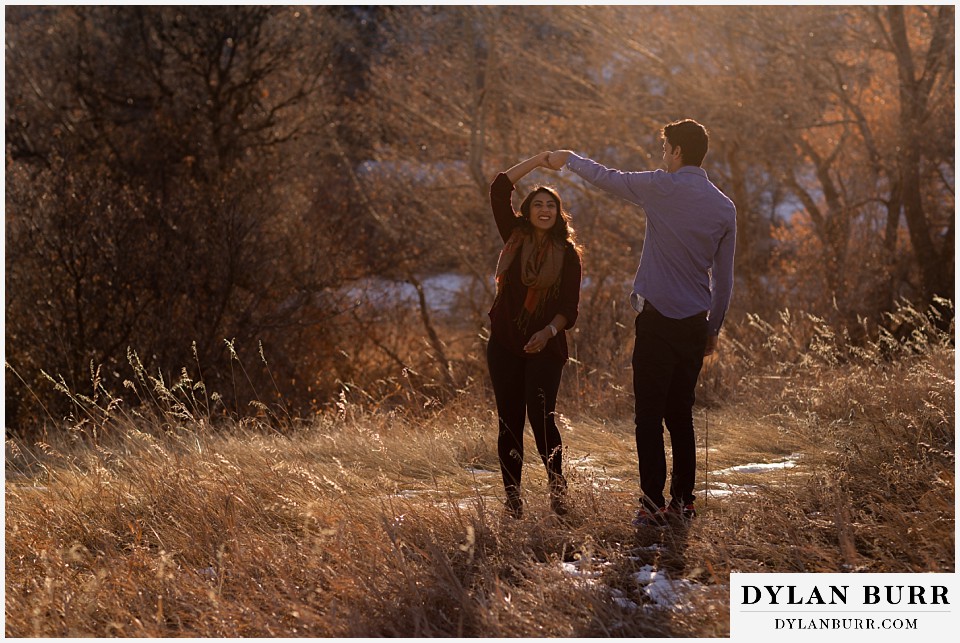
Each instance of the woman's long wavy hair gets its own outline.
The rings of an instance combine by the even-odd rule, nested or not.
[[[560,244],[569,244],[580,255],[581,249],[576,240],[576,234],[571,223],[571,216],[563,207],[562,199],[559,194],[554,188],[540,185],[534,187],[524,199],[520,207],[521,220],[520,224],[525,231],[533,232],[533,225],[530,221],[530,205],[533,198],[540,193],[548,194],[556,202],[558,215],[553,227],[548,231],[548,235]]]

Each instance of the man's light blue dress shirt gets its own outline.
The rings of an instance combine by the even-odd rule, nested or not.
[[[646,299],[664,316],[679,319],[708,311],[708,332],[715,335],[719,332],[730,303],[733,285],[733,271],[736,236],[736,207],[708,178],[706,171],[697,166],[684,166],[675,172],[657,171],[624,172],[606,167],[589,159],[571,153],[565,166],[592,184],[642,207],[647,217],[646,234],[631,298],[635,308]]]

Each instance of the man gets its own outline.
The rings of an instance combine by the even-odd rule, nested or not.
[[[550,153],[547,163],[553,170],[567,168],[594,185],[642,207],[647,218],[645,239],[630,301],[638,314],[635,321],[636,339],[632,361],[635,402],[636,438],[642,496],[633,524],[638,527],[665,524],[668,517],[693,518],[696,453],[692,410],[695,399],[695,389],[704,356],[716,351],[720,330],[731,299],[736,230],[736,206],[709,180],[701,165],[708,148],[708,133],[702,125],[690,119],[674,122],[662,128],[664,171],[620,172],[566,150]],[[664,420],[670,434],[673,456],[669,506],[665,501],[666,464],[663,431]]]

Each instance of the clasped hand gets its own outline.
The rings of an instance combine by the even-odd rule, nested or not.
[[[568,150],[561,150],[557,151],[543,152],[543,165],[552,170],[560,170],[566,162],[570,153]]]

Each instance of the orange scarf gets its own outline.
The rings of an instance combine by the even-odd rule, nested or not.
[[[497,298],[501,297],[507,271],[519,252],[521,261],[521,280],[527,291],[522,310],[515,321],[523,332],[527,332],[527,326],[530,319],[542,313],[544,305],[550,293],[558,291],[564,256],[564,246],[546,236],[541,242],[537,242],[534,234],[528,233],[517,226],[511,234],[499,256],[496,271]]]

